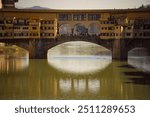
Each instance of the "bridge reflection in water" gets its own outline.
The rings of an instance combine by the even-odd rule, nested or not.
[[[139,73],[139,70],[129,67],[126,62],[113,62],[108,66],[104,69],[95,73],[89,74],[74,74],[65,72],[61,72],[54,68],[49,65],[46,60],[30,60],[28,67],[23,70],[16,72],[15,67],[8,67],[13,70],[8,70],[4,71],[4,70],[0,72],[0,99],[150,99],[150,94],[149,92],[150,88],[150,84],[149,80],[144,78],[150,76],[145,73],[140,75],[135,73]],[[15,71],[11,73],[10,71]]]
[[[58,58],[54,58],[48,59],[48,63],[53,67],[63,72],[63,71],[71,73],[80,74],[89,74],[87,73],[92,74],[93,72],[97,72],[100,71],[104,69],[110,64],[112,60],[108,59],[108,60],[97,58],[99,57],[62,57]]]
[[[0,73],[4,73],[2,72],[6,73],[7,71],[7,73],[11,72],[15,72],[20,71],[26,69],[29,65],[29,59],[12,59],[14,58],[10,59],[8,58],[4,55],[0,55]]]
[[[85,51],[87,49],[79,49],[83,50],[86,55],[75,58],[56,58],[59,56],[51,57],[49,61],[45,60],[39,60],[17,59],[6,59],[1,57],[0,66],[0,99],[150,99],[150,92],[149,94],[150,86],[150,71],[143,70],[147,72],[142,72],[143,67],[137,67],[137,65],[141,66],[145,65],[145,68],[149,68],[150,62],[150,58],[146,57],[145,56],[141,63],[137,61],[133,62],[135,58],[130,59],[135,65],[130,66],[127,62],[123,61],[111,61],[110,57],[103,58],[94,56],[87,58],[87,54]],[[64,59],[69,61],[77,61],[72,64],[71,70],[67,67],[67,62],[64,62]],[[66,51],[60,51],[64,57],[66,57]],[[76,65],[81,69],[74,69],[74,73],[72,68]],[[61,65],[65,64],[66,66],[59,68],[61,63]],[[69,48],[73,48],[71,45]],[[69,51],[71,49],[66,49]],[[91,66],[93,62],[93,67]],[[56,56],[58,53],[55,53]],[[70,62],[68,62],[69,64],[70,67]],[[98,50],[100,49],[94,48]],[[80,54],[84,54],[82,52]],[[79,65],[76,64],[79,63]]]
[[[89,80],[85,79],[71,79],[67,80],[61,79],[59,82],[59,87],[61,91],[61,92],[66,93],[70,93],[70,92],[74,93],[78,95],[83,95],[84,93],[88,93],[95,94],[99,93],[100,89],[100,80],[96,79],[87,79]]]

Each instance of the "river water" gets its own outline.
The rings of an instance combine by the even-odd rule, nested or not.
[[[150,99],[150,56],[131,56],[127,62],[123,61],[112,61],[111,56],[111,52],[97,45],[89,43],[83,42],[78,42],[74,43],[70,42],[56,47],[49,50],[47,60],[30,60],[26,58],[6,58],[5,55],[0,55],[0,99],[98,99],[96,100],[103,99]]]

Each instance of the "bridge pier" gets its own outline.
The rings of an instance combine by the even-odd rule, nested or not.
[[[29,59],[34,59],[35,57],[35,40],[29,40]]]
[[[113,46],[112,50],[112,59],[115,60],[120,60],[127,61],[128,55],[128,53],[126,45],[125,40],[117,39],[115,39],[113,43],[113,44],[112,48]]]
[[[35,53],[35,59],[47,59],[47,51],[45,49],[41,48],[39,49],[37,49]]]
[[[30,40],[29,41],[29,59],[47,59],[47,51],[44,47],[41,40],[36,39],[32,40],[34,39]]]

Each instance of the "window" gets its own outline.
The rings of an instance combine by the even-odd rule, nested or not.
[[[111,21],[108,23],[113,24],[114,24],[114,21]]]
[[[30,28],[26,27],[23,27],[24,30],[28,30]]]
[[[50,33],[50,36],[54,36],[54,33]]]
[[[88,14],[88,20],[99,20],[100,18],[100,14]]]
[[[54,33],[42,33],[40,34],[42,37],[47,36],[54,36]]]
[[[38,28],[36,27],[32,27],[33,30],[36,30]]]
[[[5,35],[2,33],[0,33],[0,37],[3,37]]]
[[[5,35],[9,37],[10,36],[12,36],[12,33],[5,33]]]
[[[0,26],[0,30],[4,30],[5,29],[4,26]]]
[[[105,22],[102,21],[99,23],[103,24]]]
[[[114,36],[114,33],[110,33],[110,36]]]
[[[51,22],[50,20],[50,24],[54,24],[54,23],[53,19]]]
[[[54,20],[41,20],[41,24],[54,24]]]
[[[10,30],[14,28],[12,27],[8,27],[9,30],[10,28]]]
[[[28,36],[28,33],[23,33],[23,36]]]
[[[144,37],[150,37],[150,32],[145,32],[144,35]]]
[[[138,25],[134,25],[134,29],[140,29],[140,26]]]
[[[13,28],[17,30],[18,29],[19,31],[20,27],[15,27]]]
[[[126,36],[131,36],[131,33],[126,33]]]
[[[141,32],[139,36],[142,36],[143,34]]]
[[[39,34],[37,33],[30,33],[30,36],[39,36]]]
[[[24,24],[25,20],[21,19],[19,19],[18,22],[20,24]]]
[[[106,36],[106,33],[104,33],[103,36]]]
[[[59,14],[59,21],[68,21],[72,20],[72,14]]]
[[[0,24],[4,24],[4,21],[2,20],[0,20]]]
[[[86,20],[86,14],[74,14],[73,16],[73,20],[78,21],[82,21]]]
[[[128,30],[131,30],[131,27],[127,27]]]
[[[6,20],[6,24],[12,24],[12,20]]]
[[[49,30],[53,30],[55,28],[53,27],[48,27]]]
[[[144,25],[143,28],[145,30],[149,30],[150,28],[150,24],[146,24],[148,25]]]
[[[14,25],[29,25],[29,21],[28,21],[25,19],[15,19],[14,21]]]
[[[41,30],[45,29],[43,28],[45,27],[40,27]]]
[[[16,33],[16,36],[19,36],[19,33]]]
[[[44,24],[44,21],[41,21],[41,24]]]
[[[144,22],[144,24],[150,24],[150,19],[145,19]]]
[[[108,30],[113,30],[113,27],[108,27]]]
[[[44,36],[44,33],[41,33],[40,36]]]

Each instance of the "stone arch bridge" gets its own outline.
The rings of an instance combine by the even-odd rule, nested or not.
[[[127,60],[128,56],[128,51],[129,51],[135,48],[140,47],[148,49],[150,53],[150,39],[140,39],[136,38],[132,39],[100,39],[97,35],[93,36],[87,35],[89,36],[82,35],[84,36],[60,36],[54,39],[1,39],[0,42],[7,43],[7,44],[16,45],[29,51],[29,58],[32,59],[47,59],[47,53],[49,49],[53,47],[66,42],[75,41],[84,41],[94,43],[102,46],[106,48],[111,51],[112,51],[112,59],[121,60]]]

